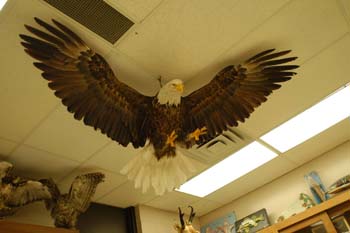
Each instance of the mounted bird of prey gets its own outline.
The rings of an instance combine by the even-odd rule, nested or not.
[[[30,180],[16,176],[12,174],[13,166],[12,164],[1,160],[0,165],[0,218],[7,216],[13,215],[19,208],[27,204],[37,201],[45,200],[51,198],[51,195],[47,187],[46,187],[41,183],[37,181]]]
[[[72,229],[75,229],[78,218],[79,215],[87,210],[90,205],[92,197],[95,193],[98,184],[102,182],[105,176],[101,173],[98,172],[94,173],[89,173],[82,175],[76,177],[71,185],[69,192],[65,194],[61,194],[61,193],[55,182],[51,179],[43,179],[39,181],[48,188],[51,194],[52,198],[45,201],[46,207],[51,213],[52,218],[54,219],[54,223],[56,227]]]
[[[27,30],[37,37],[20,34],[23,40],[22,44],[28,54],[39,61],[34,63],[35,67],[41,70],[43,78],[49,81],[48,85],[76,119],[81,120],[87,125],[99,130],[113,140],[124,146],[131,143],[134,148],[143,148],[141,155],[136,157],[127,164],[121,172],[128,175],[128,178],[134,180],[136,188],[141,187],[145,192],[151,185],[159,195],[181,185],[194,170],[188,158],[181,153],[179,147],[189,148],[221,133],[229,127],[237,126],[239,122],[244,122],[257,107],[275,90],[281,87],[279,83],[287,81],[296,73],[291,72],[299,66],[284,64],[296,59],[296,57],[282,57],[288,54],[291,50],[275,52],[273,48],[262,52],[248,59],[240,65],[231,65],[224,68],[206,85],[186,96],[182,96],[184,86],[182,81],[178,79],[173,80],[164,85],[154,96],[146,96],[119,80],[103,57],[90,48],[82,39],[66,26],[54,20],[49,24],[39,19],[35,18],[41,29],[26,25]]]

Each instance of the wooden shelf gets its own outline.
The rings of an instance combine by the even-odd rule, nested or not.
[[[304,211],[281,222],[275,224],[258,232],[261,233],[276,233],[281,232],[285,233],[290,232],[294,232],[321,221],[325,227],[328,232],[336,232],[336,231],[331,220],[333,217],[341,215],[350,210],[350,192],[346,191],[318,205]]]
[[[9,221],[0,220],[0,232],[13,233],[79,233],[79,231],[77,230],[70,230],[62,228],[58,228],[43,226],[27,224],[20,223]]]

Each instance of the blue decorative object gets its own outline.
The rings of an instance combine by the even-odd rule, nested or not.
[[[201,227],[200,230],[201,233],[214,233],[218,232],[227,233],[235,233],[235,225],[236,217],[234,212],[233,212],[219,218],[212,222],[206,225]]]
[[[307,182],[314,197],[316,203],[318,204],[328,199],[329,199],[329,194],[327,194],[326,189],[323,184],[317,172],[313,171],[308,174],[304,176],[304,177]]]

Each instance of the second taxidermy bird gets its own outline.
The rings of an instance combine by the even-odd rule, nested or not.
[[[78,218],[79,215],[87,210],[91,202],[91,200],[96,190],[98,184],[102,182],[105,176],[101,173],[97,172],[98,173],[91,173],[80,175],[76,177],[71,185],[69,192],[65,194],[62,194],[55,183],[52,179],[44,179],[40,180],[44,185],[48,187],[52,197],[51,199],[45,201],[46,207],[51,213],[52,218],[54,219],[54,223],[56,227],[72,229],[75,229]]]
[[[47,200],[51,198],[51,195],[47,187],[41,183],[37,181],[24,178],[17,176],[12,173],[13,167],[11,163],[5,161],[1,161],[0,164],[0,218],[12,215],[21,207],[28,204],[36,201]]]

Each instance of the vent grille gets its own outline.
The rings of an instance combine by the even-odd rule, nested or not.
[[[229,128],[230,129],[224,132],[208,142],[196,148],[195,146],[191,149],[187,151],[187,155],[196,160],[202,163],[207,164],[212,164],[217,162],[223,159],[227,156],[235,152],[243,147],[252,141],[252,139],[246,135],[240,132],[239,133],[235,127],[235,129]]]
[[[134,23],[102,0],[83,0],[85,1],[77,0],[43,0],[52,6],[59,10],[68,16],[80,23],[95,33],[111,43],[114,44]]]

